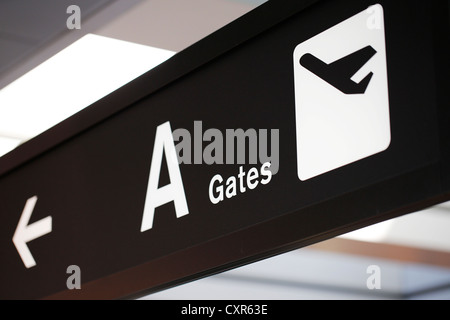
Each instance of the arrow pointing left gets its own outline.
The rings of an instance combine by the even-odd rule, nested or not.
[[[49,233],[52,231],[52,218],[53,217],[49,216],[33,223],[29,225],[28,223],[33,211],[38,198],[35,195],[27,200],[13,237],[12,240],[26,268],[30,268],[36,265],[36,263],[27,245],[27,243],[33,240]]]

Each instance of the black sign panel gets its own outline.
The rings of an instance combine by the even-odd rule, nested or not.
[[[2,222],[0,243],[2,298],[120,298],[147,293],[306,245],[449,199],[449,103],[448,96],[449,46],[448,1],[330,1],[268,3],[177,55],[157,68],[26,144],[0,160],[3,169],[0,184]],[[69,288],[70,266],[77,266],[81,272],[81,289]],[[358,25],[362,28],[358,34],[350,34]],[[244,148],[237,141],[244,136]]]

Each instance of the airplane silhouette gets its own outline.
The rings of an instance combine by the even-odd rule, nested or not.
[[[357,83],[351,80],[351,77],[367,63],[377,52],[374,48],[369,45],[355,52],[329,64],[327,64],[309,53],[303,55],[299,61],[302,66],[342,92],[346,94],[364,94],[370,82],[374,72],[370,72],[364,79]]]

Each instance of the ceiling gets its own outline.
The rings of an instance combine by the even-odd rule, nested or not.
[[[7,74],[15,69],[21,69],[19,66],[57,39],[65,36],[70,33],[66,26],[66,20],[69,15],[66,12],[69,5],[74,4],[71,0],[42,0],[38,1],[22,0],[4,0],[0,2],[0,48],[0,70],[1,88],[14,79]],[[114,0],[79,0],[75,2],[84,10],[81,10],[81,17],[82,21],[88,18],[109,4]],[[20,74],[16,73],[16,77]]]
[[[47,72],[45,79],[40,80],[41,86],[33,85],[31,73],[36,77],[43,65],[58,53],[67,51],[68,47],[88,34],[93,34],[110,38],[110,42],[117,40],[123,40],[143,52],[144,48],[136,45],[141,45],[165,49],[173,53],[180,51],[261,4],[266,0],[78,0],[42,0],[38,1],[24,0],[6,0],[0,2],[0,85],[0,156],[12,150],[17,146],[79,111],[132,79],[128,76],[124,78],[116,77],[114,85],[95,94],[87,93],[87,88],[105,83],[101,79],[102,74],[94,68],[86,70],[91,64],[99,70],[106,67],[106,55],[112,60],[123,61],[129,53],[119,56],[117,51],[101,52],[93,52],[102,45],[92,47],[54,72],[40,71],[41,75]],[[68,29],[66,22],[73,13],[67,10],[70,5],[76,5],[80,8],[81,29]],[[74,97],[73,92],[84,92],[91,97],[83,102],[73,101],[67,97]],[[155,66],[146,62],[141,64],[141,70],[133,73],[135,77]],[[92,73],[88,80],[82,73],[83,80],[74,83],[74,77],[77,72]],[[116,64],[124,70],[128,66]],[[65,87],[61,86],[64,82],[68,83]],[[86,64],[81,59],[89,60]],[[28,95],[21,95],[24,90]]]
[[[87,33],[93,33],[132,42],[175,51],[181,50],[254,8],[266,0],[104,0],[1,0],[0,5],[0,72],[0,89],[58,52]],[[81,15],[81,30],[69,30],[65,24],[70,15],[66,12],[69,5],[79,5]]]

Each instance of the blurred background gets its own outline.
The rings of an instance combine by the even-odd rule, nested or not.
[[[0,8],[0,156],[84,108],[204,37],[262,4],[264,0],[29,0],[1,0]],[[140,299],[407,299],[450,299],[450,204],[444,203],[437,206],[388,221],[301,249],[146,296]],[[80,19],[76,22],[76,12],[67,10],[73,3],[80,8]]]

